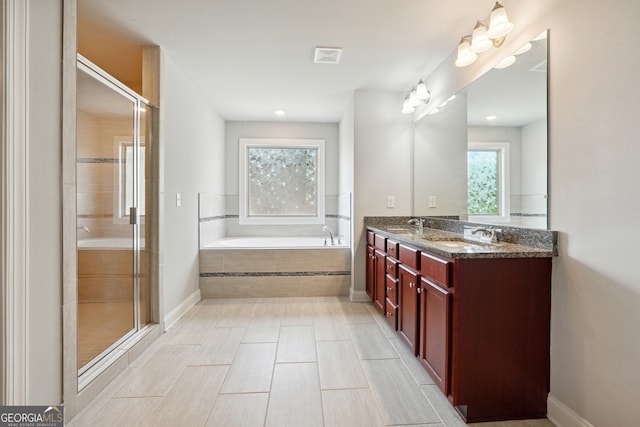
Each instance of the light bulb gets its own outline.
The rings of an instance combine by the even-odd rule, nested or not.
[[[509,21],[506,10],[499,2],[496,2],[490,16],[489,27],[487,31],[487,36],[491,39],[497,39],[502,37],[508,34],[513,28],[513,24]]]
[[[488,50],[492,47],[492,43],[487,34],[487,25],[480,21],[478,21],[473,31],[472,35],[472,39],[470,47],[470,50],[475,53],[480,53],[484,52]]]
[[[470,50],[470,44],[468,40],[469,36],[464,36],[461,40],[458,46],[457,57],[455,64],[458,67],[464,67],[469,65],[473,63],[477,58],[477,54]]]

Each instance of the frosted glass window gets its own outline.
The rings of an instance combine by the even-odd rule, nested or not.
[[[240,223],[324,223],[324,140],[283,140],[261,139],[240,139],[240,190],[241,194],[240,213]]]

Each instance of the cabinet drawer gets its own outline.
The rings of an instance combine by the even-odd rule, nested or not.
[[[389,275],[394,278],[397,278],[398,270],[398,261],[395,260],[387,256],[386,261],[386,266],[385,270],[387,275]]]
[[[375,234],[373,231],[367,230],[367,244],[371,246],[375,246]]]
[[[403,264],[417,271],[419,270],[420,254],[418,250],[401,244],[399,247],[399,261]]]
[[[398,246],[399,246],[398,242],[394,241],[390,239],[387,239],[386,248],[387,255],[392,257],[396,259],[398,259]]]
[[[387,321],[391,326],[394,330],[397,330],[397,320],[398,306],[388,299],[386,301],[386,305],[385,316]]]
[[[451,268],[452,262],[423,252],[421,255],[421,275],[426,277],[446,287],[454,286],[451,280]]]
[[[392,303],[397,305],[397,279],[387,274],[386,279],[386,295],[387,299],[391,301]]]
[[[382,251],[386,251],[386,237],[383,236],[378,234],[375,234],[374,239],[374,246]]]

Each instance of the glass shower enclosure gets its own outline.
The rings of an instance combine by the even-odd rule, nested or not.
[[[143,98],[82,56],[78,54],[77,83],[77,141],[76,145],[77,211],[78,371],[80,375],[98,364],[108,355],[150,322],[150,295],[148,234],[149,228],[148,213],[150,189],[151,119],[152,109]]]

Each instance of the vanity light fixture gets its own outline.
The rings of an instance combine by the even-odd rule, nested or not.
[[[428,104],[431,98],[431,95],[425,84],[421,79],[416,86],[413,87],[408,95],[406,95],[403,102],[403,106],[401,112],[403,114],[409,114],[414,112],[416,107],[422,103],[424,104]]]
[[[506,10],[499,2],[496,2],[490,16],[489,21],[489,27],[487,31],[487,36],[492,39],[499,39],[507,35],[513,28],[513,24],[509,21]]]
[[[482,53],[488,50],[493,46],[492,42],[487,35],[487,26],[483,21],[478,21],[472,33],[470,49],[473,52],[477,54]]]
[[[492,47],[500,47],[504,42],[508,33],[511,32],[514,26],[509,20],[504,6],[496,2],[489,17],[488,25],[483,21],[477,21],[471,35],[463,36],[457,48],[457,58],[454,64],[458,67],[464,67],[473,63],[477,58],[477,54],[488,51]]]
[[[507,68],[508,67],[514,64],[516,60],[516,58],[514,55],[510,55],[501,60],[494,68],[499,69]]]
[[[463,36],[458,46],[457,51],[457,58],[454,64],[458,67],[464,67],[469,65],[473,63],[477,58],[477,54],[471,50],[470,36]]]
[[[529,51],[532,47],[531,43],[527,43],[515,52],[514,51],[513,55],[520,55]]]

